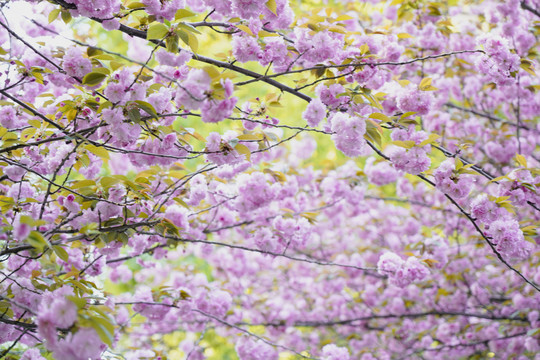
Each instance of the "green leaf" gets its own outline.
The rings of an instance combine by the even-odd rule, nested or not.
[[[284,182],[287,180],[285,175],[281,172],[272,170],[267,168],[268,169],[264,169],[263,172],[266,173],[270,174],[275,180],[280,182]]]
[[[391,122],[391,118],[384,114],[376,112],[377,113],[373,113],[368,117],[375,119],[380,120],[384,122]]]
[[[106,75],[101,72],[94,71],[87,74],[83,77],[82,82],[85,85],[91,86],[92,87],[100,84],[106,77]]]
[[[61,11],[60,9],[55,9],[51,11],[48,17],[48,20],[49,24],[56,20]]]
[[[177,9],[175,16],[175,20],[178,20],[184,18],[195,16],[196,14],[186,9],[179,9],[178,11]]]
[[[87,48],[87,56],[90,57],[101,55],[103,55],[103,51],[94,47],[91,47],[91,46]]]
[[[114,339],[114,326],[111,321],[100,316],[92,316],[90,319],[91,325],[97,333],[102,341],[106,344],[111,347]]]
[[[495,178],[489,181],[492,182],[498,182],[502,180],[511,180],[510,178],[505,175],[501,176]]]
[[[165,41],[166,43],[166,47],[167,51],[175,54],[179,52],[179,39],[178,34],[175,33],[174,35],[170,36],[167,37]]]
[[[145,111],[148,114],[154,118],[158,119],[157,112],[153,106],[153,105],[147,102],[139,100],[136,100],[135,102],[141,110]]]
[[[188,32],[181,29],[177,29],[176,32],[178,36],[185,44],[189,46],[189,34]]]
[[[382,146],[382,138],[381,134],[383,133],[382,129],[379,124],[370,119],[367,119],[366,124],[366,133],[364,137],[369,140],[375,143],[380,147]]]
[[[108,101],[104,101],[99,107],[97,111],[97,113],[101,113],[104,109],[109,108],[113,106],[112,102]]]
[[[419,85],[419,89],[422,90],[424,88],[431,86],[432,80],[431,78],[423,78],[420,83]]]
[[[526,158],[522,155],[520,154],[516,154],[515,159],[518,164],[523,167],[527,168],[527,162]]]
[[[33,247],[42,252],[44,249],[48,244],[47,242],[41,233],[37,231],[31,231],[27,239],[28,243]]]
[[[175,202],[179,204],[185,208],[189,210],[191,210],[190,206],[186,203],[185,202],[185,201],[178,197],[176,197],[175,199],[174,197]]]
[[[100,181],[101,186],[105,189],[108,189],[113,186],[122,181],[119,179],[108,176],[104,176]]]
[[[275,0],[268,0],[266,3],[266,7],[275,15],[277,16],[277,5]]]
[[[107,68],[103,67],[98,67],[93,69],[93,72],[99,73],[107,75],[110,75],[111,71]]]
[[[81,309],[85,307],[87,303],[85,298],[74,296],[66,296],[66,298],[74,303],[78,308],[79,309]]]
[[[177,24],[177,28],[181,28],[187,31],[188,32],[196,34],[203,34],[193,26],[187,23],[182,22]]]
[[[520,67],[531,75],[536,77],[536,73],[534,71],[533,64],[530,60],[526,59],[522,59],[521,62]]]
[[[362,44],[364,45],[361,45],[359,49],[362,56],[363,55],[364,55],[370,51],[369,46],[366,44]]]
[[[103,159],[109,159],[110,157],[108,151],[102,147],[98,147],[90,144],[88,145],[86,145],[86,149],[97,156]]]
[[[148,40],[155,39],[162,39],[168,34],[169,30],[164,24],[155,22],[151,24],[147,31],[147,38]]]
[[[434,142],[439,138],[440,138],[440,135],[436,134],[430,134],[428,138],[429,139],[427,139],[423,141],[419,144],[419,147],[421,147],[425,146]]]
[[[401,39],[412,38],[413,36],[407,33],[398,33],[397,35],[399,39]]]
[[[199,43],[197,38],[194,34],[190,33],[188,33],[189,39],[189,45],[193,52],[196,53],[198,52],[198,45]]]
[[[52,248],[52,249],[59,258],[66,262],[68,262],[69,256],[66,250],[62,247],[57,245],[53,245]]]
[[[392,144],[402,147],[407,148],[405,149],[410,149],[415,146],[415,142],[410,140],[404,141],[396,141],[398,140],[394,141],[393,140]]]
[[[68,10],[62,10],[61,13],[61,17],[63,21],[67,24],[72,20],[71,12]]]
[[[233,148],[240,154],[246,155],[245,156],[247,161],[250,161],[251,157],[251,152],[248,147],[242,144],[238,144]]]
[[[146,7],[146,5],[144,3],[136,1],[136,2],[131,3],[127,6],[129,9],[142,8]]]
[[[410,112],[406,112],[401,115],[402,120],[404,118],[406,118],[415,114],[417,113],[412,111]]]
[[[196,53],[198,50],[198,41],[196,37],[192,32],[178,28],[176,32],[181,40],[192,49],[192,51]]]
[[[240,140],[256,141],[260,141],[264,139],[264,136],[261,134],[242,134],[244,135],[239,135],[237,138]]]
[[[14,315],[12,310],[10,307],[10,303],[6,301],[0,301],[0,312],[3,316],[5,318],[12,318]]]
[[[237,28],[248,34],[252,36],[254,36],[254,35],[250,28],[244,25],[240,24],[235,26],[237,27],[235,28]]]
[[[140,112],[139,109],[135,108],[132,108],[128,110],[128,116],[131,121],[135,123],[139,123],[141,120]]]
[[[75,181],[71,186],[71,188],[75,190],[78,189],[85,187],[95,186],[96,184],[94,180],[93,180],[85,179],[87,180],[83,180]]]

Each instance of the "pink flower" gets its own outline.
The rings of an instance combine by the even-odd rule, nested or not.
[[[346,155],[352,157],[360,156],[363,153],[366,142],[363,137],[366,131],[366,121],[357,117],[352,117],[346,113],[338,112],[331,119],[331,129],[334,133],[331,138],[335,143],[336,147]]]
[[[513,219],[508,219],[506,220],[496,220],[489,225],[489,229],[487,231],[496,247],[496,249],[504,255],[512,258],[525,259],[529,257],[533,247],[531,243],[524,240],[524,235],[517,221]]]
[[[235,348],[237,353],[240,360],[277,360],[279,356],[277,351],[270,345],[258,339],[254,339],[248,336],[242,336],[237,342]]]
[[[374,163],[375,158],[371,157],[367,161],[364,170],[368,178],[369,182],[380,186],[395,182],[398,177],[398,173],[394,167],[389,163],[385,161]]]
[[[188,231],[190,227],[188,219],[188,210],[180,206],[176,205],[170,205],[167,209],[164,215],[166,219],[170,220],[173,224],[179,228],[183,229],[184,231]]]
[[[334,344],[328,344],[323,347],[322,352],[322,356],[321,360],[348,360],[350,359],[350,355],[348,349],[344,347],[339,347]]]
[[[108,20],[104,20],[102,23],[103,28],[110,31],[113,30],[118,30],[120,27],[120,22],[116,19],[112,19]]]
[[[1,107],[0,108],[0,125],[8,129],[14,128],[18,126],[20,122],[17,116],[17,114],[15,108],[11,106],[3,106]]]
[[[55,359],[70,360],[79,360],[86,359],[97,360],[101,358],[100,356],[106,347],[103,343],[94,329],[90,328],[80,328],[75,334],[69,333],[66,338],[59,341],[53,349]]]
[[[245,35],[238,35],[233,37],[232,45],[233,47],[233,54],[236,59],[240,62],[244,63],[245,62],[258,60],[262,53],[261,49],[257,42],[257,39],[251,36]]]
[[[456,199],[464,198],[468,195],[472,188],[475,179],[470,175],[466,174],[458,174],[455,168],[455,159],[446,159],[434,172],[435,182],[438,189],[439,189],[444,193]]]
[[[225,94],[225,99],[221,100],[213,99],[209,99],[205,101],[201,107],[201,121],[209,123],[215,123],[223,120],[231,115],[235,105],[236,105],[237,99],[236,97],[231,97],[233,90],[233,82],[229,79],[224,80],[226,81],[221,80],[221,84],[224,90]]]
[[[309,126],[313,127],[317,127],[320,122],[326,117],[326,107],[319,98],[314,98],[308,105],[302,115],[302,116],[307,122]]]
[[[4,174],[8,176],[10,180],[14,181],[12,182],[17,182],[22,180],[27,171],[23,168],[19,166],[15,165],[10,165],[5,167],[4,168]]]
[[[240,17],[245,19],[254,18],[258,17],[263,11],[265,7],[265,0],[232,0],[233,9]]]
[[[45,360],[47,359],[42,356],[41,355],[39,349],[35,348],[31,348],[27,350],[26,350],[20,359],[21,360]]]
[[[236,137],[236,133],[224,134],[223,138],[219,133],[213,132],[209,134],[206,140],[206,151],[209,152],[206,156],[207,160],[212,162],[218,165],[230,164],[231,165],[237,164],[245,160],[245,156],[238,153],[226,140],[232,140],[232,136]]]
[[[24,222],[21,222],[21,217],[17,216],[13,224],[13,238],[20,241],[25,240],[29,235],[32,229],[30,225]]]
[[[413,175],[417,175],[429,169],[431,161],[427,154],[430,149],[430,145],[419,147],[422,141],[426,140],[429,136],[423,131],[415,131],[414,127],[410,126],[407,130],[403,129],[397,129],[392,132],[391,137],[393,141],[412,141],[416,144],[412,148],[406,149],[402,147],[392,146],[389,151],[389,157],[397,170],[402,170]]]
[[[150,15],[154,15],[161,20],[165,19],[169,20],[173,20],[177,9],[182,9],[185,5],[184,0],[169,0],[165,1],[155,0],[145,0],[141,1],[146,5],[146,10]]]
[[[77,317],[77,308],[74,303],[64,298],[58,298],[51,303],[46,311],[49,311],[54,319],[54,322],[57,328],[66,329],[70,327],[76,321]]]
[[[108,84],[104,91],[105,96],[109,99],[108,100],[114,103],[121,103],[125,100],[126,96],[127,92],[126,94],[125,86],[121,84],[112,82]]]
[[[433,98],[430,92],[418,90],[413,88],[410,86],[401,91],[400,95],[397,98],[397,104],[399,108],[402,112],[415,112],[419,115],[426,115],[430,110],[432,106]]]
[[[377,264],[379,274],[388,275],[391,283],[400,287],[404,287],[416,281],[422,281],[429,275],[429,271],[416,257],[412,256],[405,261],[401,259],[398,255],[390,252],[387,252],[381,256]]]
[[[70,3],[75,4],[80,15],[87,17],[93,17],[101,19],[105,19],[110,18],[116,13],[120,10],[120,2],[115,0],[69,0],[66,2]]]
[[[390,252],[385,252],[379,259],[377,265],[379,273],[383,275],[388,275],[397,271],[403,265],[404,261],[397,254]]]
[[[198,309],[202,311],[213,315],[219,317],[224,317],[227,312],[232,304],[232,300],[231,296],[228,292],[221,290],[213,290],[206,294],[202,294],[196,301],[196,305]]]
[[[160,64],[175,67],[179,67],[183,65],[191,59],[191,54],[186,51],[182,51],[178,54],[171,53],[163,49],[157,50],[156,57]]]
[[[64,56],[63,61],[63,68],[67,74],[74,77],[81,78],[92,70],[92,65],[90,60],[84,57],[82,51],[78,48],[73,47],[68,50]]]
[[[182,107],[187,110],[197,110],[201,105],[202,101],[206,98],[205,93],[206,91],[210,90],[210,86],[211,80],[208,74],[203,69],[196,69],[189,72],[186,79],[179,88],[176,94],[175,101],[178,107]]]
[[[273,189],[268,182],[265,175],[260,172],[255,172],[251,174],[242,174],[237,177],[237,186],[239,195],[235,202],[235,206],[238,211],[246,213],[267,205],[274,199],[275,195]]]
[[[66,197],[60,197],[58,198],[58,202],[63,206],[70,212],[78,213],[80,210],[80,204],[75,201],[76,197],[72,194],[70,194]]]

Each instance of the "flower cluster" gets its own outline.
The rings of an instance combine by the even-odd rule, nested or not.
[[[66,0],[67,3],[72,4],[76,6],[76,10],[72,10],[72,12],[81,16],[93,18],[104,19],[109,19],[113,17],[113,15],[120,11],[121,2],[118,0]]]
[[[156,16],[157,19],[163,19],[170,20],[174,19],[175,14],[177,9],[182,9],[185,5],[185,0],[169,0],[165,1],[155,0],[142,0],[142,3],[146,6],[145,10],[149,13],[148,14]]]
[[[430,158],[428,156],[431,146],[427,144],[423,146],[419,146],[424,140],[428,139],[428,134],[423,131],[415,131],[414,127],[410,126],[407,130],[401,129],[394,130],[391,135],[392,140],[397,141],[412,141],[415,145],[409,148],[399,147],[393,147],[390,151],[390,157],[392,162],[397,170],[401,170],[414,175],[420,174],[420,173],[429,169],[431,162]]]
[[[447,194],[455,199],[460,199],[466,197],[470,192],[474,182],[474,176],[467,174],[460,174],[458,169],[456,170],[455,164],[458,160],[454,161],[453,159],[448,159],[443,162],[440,165],[433,173],[436,185],[443,193]]]
[[[224,95],[224,99],[220,100],[211,98],[205,101],[201,107],[201,121],[206,122],[215,123],[223,120],[231,115],[235,105],[236,105],[237,99],[236,97],[232,97],[233,91],[233,85],[232,80],[228,79],[220,82],[223,89]]]
[[[395,182],[398,178],[398,173],[394,167],[390,163],[382,161],[382,162],[375,163],[375,157],[371,157],[367,159],[366,164],[364,168],[364,172],[367,176],[369,182],[376,185],[380,186],[388,184]]]
[[[326,107],[319,98],[314,98],[308,105],[302,115],[303,119],[306,120],[308,125],[312,127],[317,127],[322,120],[326,117]]]
[[[405,261],[397,254],[390,252],[382,254],[377,264],[380,274],[389,276],[390,282],[395,285],[400,287],[404,287],[414,282],[425,280],[429,274],[429,270],[416,257],[412,256]]]
[[[351,116],[346,113],[339,112],[334,114],[330,120],[331,124],[331,131],[333,132],[332,139],[339,150],[349,157],[355,157],[361,155],[364,151],[366,142],[364,138],[364,135],[366,131],[366,125],[365,120],[355,116]]]
[[[237,342],[235,348],[240,360],[277,360],[279,356],[277,351],[270,345],[266,343],[261,339],[255,340],[253,338],[246,336],[242,336]]]
[[[239,196],[235,202],[235,206],[237,210],[243,213],[247,213],[262,207],[273,201],[276,195],[275,188],[269,182],[265,174],[259,172],[255,172],[251,174],[242,174],[237,177],[237,184]]]
[[[494,245],[499,252],[511,258],[524,259],[530,256],[530,253],[533,248],[532,244],[524,240],[524,236],[518,222],[513,219],[499,219],[501,220],[496,220],[490,223],[487,232],[491,237]]]
[[[63,68],[67,75],[75,77],[80,79],[92,70],[92,65],[91,61],[87,58],[83,56],[83,52],[79,48],[71,47],[66,52],[63,58]]]
[[[334,344],[328,344],[323,347],[322,352],[322,359],[325,360],[348,360],[350,359],[350,355],[348,350],[347,349],[343,347],[339,347]]]
[[[230,131],[221,136],[219,133],[215,132],[210,133],[206,140],[206,151],[208,152],[206,156],[207,160],[219,165],[229,164],[232,165],[245,161],[245,157],[237,152],[229,142],[237,137],[237,133]]]
[[[499,36],[493,35],[487,35],[479,39],[479,44],[484,45],[485,54],[479,57],[475,64],[479,72],[486,75],[485,76],[490,80],[494,82],[498,85],[508,85],[513,84],[516,80],[512,77],[512,73],[518,70],[520,65],[520,57],[509,50],[509,46],[506,40]]]
[[[478,222],[485,225],[486,230],[486,234],[490,237],[492,242],[499,253],[508,258],[515,259],[525,259],[529,257],[534,245],[524,239],[524,235],[517,220],[513,217],[511,213],[504,208],[500,207],[485,194],[476,197],[472,202],[470,206],[471,210],[471,215],[475,217]]]
[[[421,90],[414,88],[411,84],[407,87],[402,89],[399,94],[397,98],[397,105],[399,109],[403,112],[415,112],[419,115],[427,115],[433,106],[433,97],[430,92]]]

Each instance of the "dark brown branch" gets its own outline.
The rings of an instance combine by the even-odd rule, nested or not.
[[[525,0],[522,0],[520,4],[522,9],[526,10],[530,12],[539,17],[540,17],[540,11],[531,7],[531,6],[527,4]]]
[[[503,321],[501,320],[529,323],[528,319],[524,317],[514,317],[496,316],[485,314],[479,314],[462,312],[440,311],[433,310],[419,313],[401,314],[371,315],[343,320],[329,321],[314,321],[310,320],[293,322],[293,326],[298,327],[330,327],[338,325],[351,325],[356,322],[386,319],[420,318],[429,316],[448,317],[453,317],[458,316],[475,318],[498,321]],[[269,323],[260,323],[256,324],[244,323],[239,323],[242,325],[258,326],[259,325],[271,327],[275,327],[288,326],[285,320],[282,321],[276,321]]]
[[[490,120],[506,124],[512,126],[521,128],[527,130],[531,130],[530,128],[524,125],[520,124],[519,125],[496,117],[489,114],[483,113],[473,109],[467,108],[451,103],[446,103],[444,104],[447,108],[448,107],[471,113],[478,116],[483,117]]]
[[[262,81],[279,89],[284,92],[290,93],[308,102],[312,101],[310,97],[292,88],[271,79],[263,79],[264,76],[256,72],[242,68],[232,64],[192,53],[193,59],[197,61],[202,62],[216,66],[220,68],[225,68],[256,79],[261,78]],[[132,28],[121,23],[119,30],[130,36],[147,40],[146,31]],[[64,8],[71,9],[76,9],[76,5],[69,4],[62,0],[51,0]],[[164,48],[166,47],[163,42],[155,40],[148,40]],[[91,19],[102,24],[103,20],[95,18]]]

